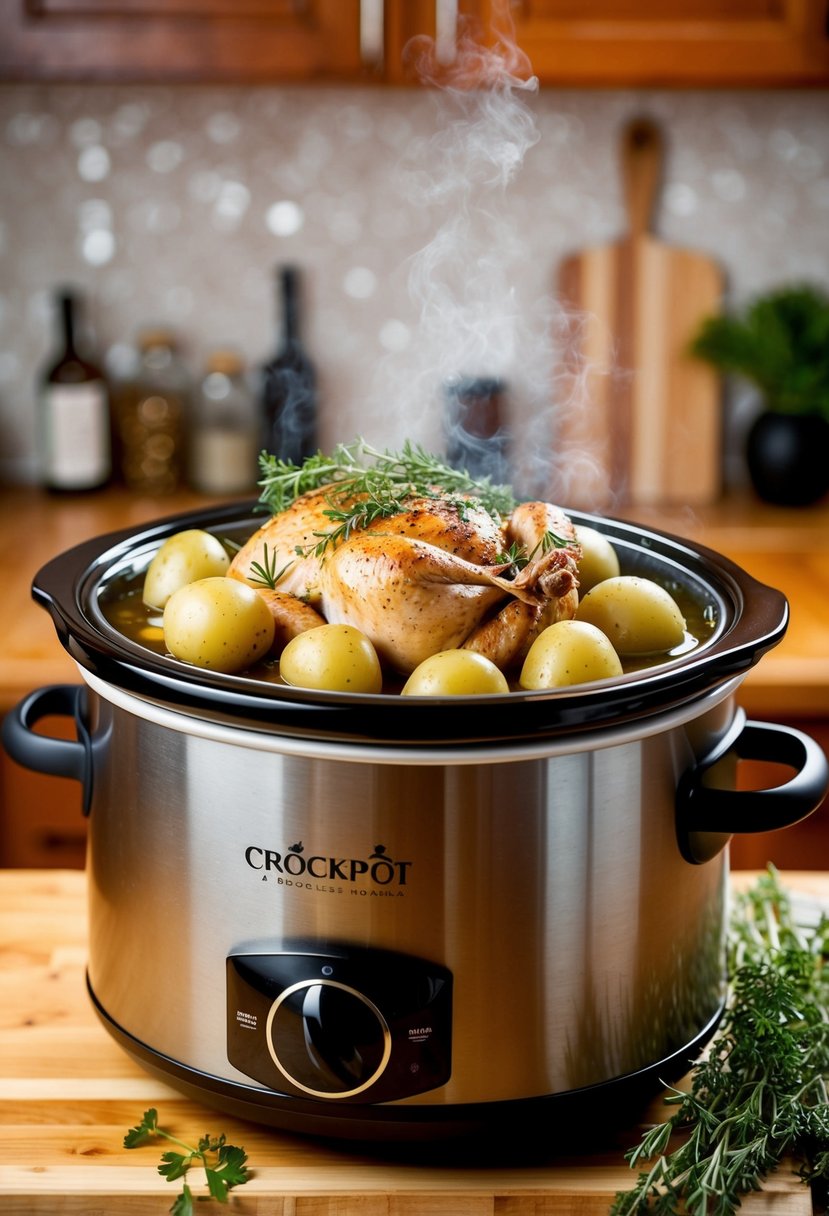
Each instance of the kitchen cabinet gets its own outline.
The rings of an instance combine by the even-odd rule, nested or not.
[[[241,82],[372,79],[383,57],[368,29],[361,25],[361,0],[166,0],[160,6],[156,0],[0,0],[0,79],[45,79],[62,81]]]
[[[411,39],[418,34],[437,38],[437,62],[451,63],[458,28],[467,18],[490,44],[509,20],[542,85],[556,87],[812,86],[829,84],[829,38],[825,0],[683,0],[667,5],[661,0],[167,0],[160,6],[156,0],[0,0],[0,80],[247,83],[314,82],[410,84],[417,82]]]
[[[102,81],[140,83],[234,83],[247,84],[321,82],[342,83],[416,83],[417,75],[407,50],[414,35],[435,36],[454,22],[455,7],[436,0],[165,0],[161,5],[155,0],[0,0],[0,80]]]
[[[785,638],[748,673],[737,698],[750,717],[794,725],[815,737],[829,754],[829,543],[829,502],[808,510],[788,510],[760,504],[752,498],[734,498],[695,509],[639,507],[625,513],[636,522],[678,534],[728,556],[762,582],[781,588],[789,598],[792,616]],[[32,488],[0,489],[0,581],[4,589],[4,646],[0,654],[0,717],[32,690],[54,683],[80,683],[77,668],[59,643],[49,614],[30,600],[33,575],[52,557],[89,538],[216,502],[188,491],[163,500],[134,496],[122,488],[75,496],[52,496]],[[27,772],[0,750],[0,866],[75,867],[83,863],[85,831],[77,782]],[[829,869],[829,802],[800,825],[763,836],[748,836],[732,845],[732,859],[737,868],[763,868],[769,859],[784,868]],[[44,729],[72,729],[67,719],[42,723]],[[745,766],[746,785],[754,779],[751,768]]]
[[[514,0],[511,7],[516,39],[530,59],[534,71],[543,85],[603,87],[790,86],[829,84],[829,33],[825,0],[681,0],[668,4],[661,0]],[[492,34],[499,27],[499,0],[482,0],[483,17]]]

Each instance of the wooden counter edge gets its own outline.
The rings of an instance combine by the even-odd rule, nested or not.
[[[624,1163],[623,1148],[547,1160],[540,1164],[496,1164],[487,1159],[471,1165],[433,1165],[369,1157],[348,1145],[327,1145],[244,1123],[194,1104],[129,1061],[95,1020],[83,984],[86,938],[85,874],[81,871],[0,871],[0,989],[15,992],[17,1019],[7,1013],[0,1027],[0,1094],[4,1099],[0,1112],[5,1148],[0,1170],[0,1208],[5,1216],[92,1216],[148,1216],[168,1211],[177,1192],[155,1170],[163,1146],[150,1145],[134,1154],[121,1146],[122,1134],[150,1104],[158,1106],[162,1122],[186,1139],[225,1129],[231,1142],[244,1144],[255,1174],[250,1184],[234,1192],[231,1210],[245,1216],[472,1216],[606,1216],[613,1193],[632,1184],[634,1176]],[[746,1198],[740,1211],[749,1216],[811,1216],[810,1194],[791,1171],[780,1169],[760,1193]],[[24,1043],[37,1043],[62,1060],[72,1058],[76,1072],[50,1074],[48,1053],[33,1081],[28,1080]],[[829,899],[829,875],[818,872],[782,873],[785,888],[818,898]],[[48,994],[51,1004],[32,1013],[27,1004],[30,990]],[[757,874],[743,871],[732,878],[733,889],[746,889]]]

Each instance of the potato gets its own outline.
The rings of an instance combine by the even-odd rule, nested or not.
[[[578,565],[579,593],[581,597],[594,586],[603,580],[620,575],[620,566],[617,554],[609,540],[603,534],[592,528],[580,525],[575,527],[576,537],[582,548],[582,555]]]
[[[607,637],[593,625],[573,620],[563,620],[546,627],[533,642],[523,664],[519,682],[522,687],[528,689],[555,688],[620,676],[622,672],[621,661]]]
[[[169,651],[177,658],[196,666],[224,673],[237,673],[246,669],[269,652],[274,639],[274,621],[265,601],[252,587],[232,578],[215,576],[191,582],[173,592],[166,604],[163,615],[164,640]]]
[[[163,608],[173,593],[181,587],[200,579],[224,574],[229,566],[229,558],[220,541],[210,533],[195,528],[172,535],[164,542],[153,558],[146,573],[143,590],[143,601],[152,607]]]
[[[576,620],[594,625],[606,634],[619,655],[642,655],[666,652],[683,642],[685,635],[685,622],[680,609],[668,592],[652,580],[635,576],[619,576],[602,581],[590,590],[581,601],[576,613]]]
[[[491,660],[471,650],[452,649],[436,653],[421,662],[410,675],[402,690],[402,695],[419,696],[462,696],[509,692],[509,686],[502,672]]]
[[[312,689],[364,693],[379,693],[382,688],[382,673],[379,660],[371,641],[360,631],[351,625],[330,623],[305,630],[287,643],[280,657],[280,674],[288,684]]]

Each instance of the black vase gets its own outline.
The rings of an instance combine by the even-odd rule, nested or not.
[[[790,415],[768,411],[760,414],[751,426],[747,438],[747,465],[757,496],[770,503],[787,506],[805,506],[817,503],[829,490],[829,423],[822,416],[814,414]]]

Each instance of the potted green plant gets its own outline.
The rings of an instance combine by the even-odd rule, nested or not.
[[[810,505],[824,496],[829,488],[829,295],[812,286],[790,286],[757,297],[741,315],[711,317],[704,321],[691,346],[691,353],[726,373],[739,375],[757,387],[763,406],[748,432],[746,456],[749,473],[758,496],[768,501],[784,505]]]

